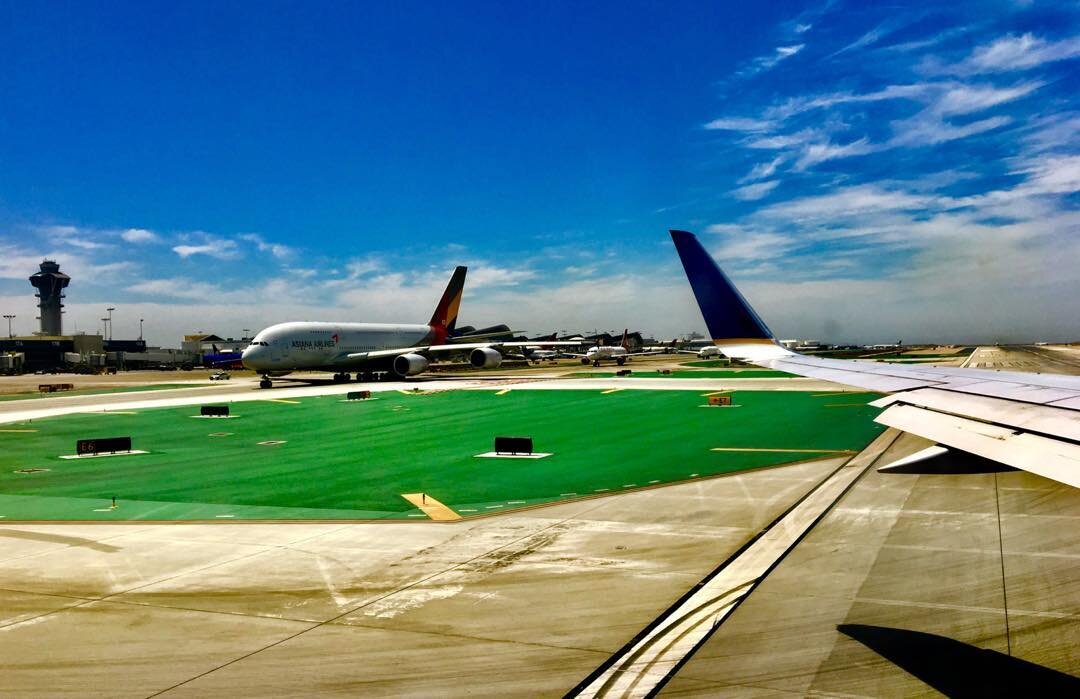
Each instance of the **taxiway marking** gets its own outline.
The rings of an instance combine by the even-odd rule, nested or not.
[[[35,429],[0,429],[0,433],[35,433],[39,431]]]
[[[611,388],[613,389],[609,389],[602,391],[601,390],[601,394],[609,394],[621,391],[623,389],[619,388]]]
[[[285,399],[266,399],[267,402],[271,402],[289,404],[300,404],[300,401],[291,400]]]
[[[456,521],[462,519],[461,515],[456,512],[449,507],[430,496],[424,493],[409,493],[400,495],[402,497],[421,510],[433,521]]]
[[[501,396],[511,392],[511,388],[505,388],[497,392],[493,395],[500,396]]]

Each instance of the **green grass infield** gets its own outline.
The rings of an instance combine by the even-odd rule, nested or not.
[[[337,396],[233,403],[231,419],[198,419],[199,406],[139,411],[135,414],[87,413],[0,426],[0,511],[5,521],[270,519],[274,520],[424,518],[401,494],[424,492],[467,517],[528,506],[830,456],[832,450],[859,450],[884,429],[871,420],[879,411],[867,405],[875,393],[733,392],[735,408],[710,408],[704,391],[485,390],[411,394],[377,393],[373,400],[348,402]],[[144,454],[74,459],[58,458],[75,453],[75,440],[129,435]],[[491,449],[496,435],[532,436],[536,451],[553,455],[539,460],[475,458]],[[711,451],[715,448],[824,450],[819,452]]]

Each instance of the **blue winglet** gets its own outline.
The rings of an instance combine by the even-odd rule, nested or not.
[[[671,230],[670,233],[711,336],[712,340],[773,340],[773,334],[703,247],[695,235],[686,231]]]

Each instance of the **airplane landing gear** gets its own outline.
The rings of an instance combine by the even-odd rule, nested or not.
[[[258,386],[262,389],[270,389],[272,386],[272,382],[268,376],[263,376]]]
[[[594,368],[598,368],[600,367],[600,363],[598,360],[593,362],[593,366]]]
[[[626,357],[617,357],[616,360],[617,365],[622,366],[624,365],[626,361]]]
[[[335,373],[332,380],[336,383],[345,383],[349,382],[351,378],[349,373]]]

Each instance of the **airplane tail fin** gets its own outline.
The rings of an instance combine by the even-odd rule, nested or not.
[[[457,266],[429,322],[432,327],[444,328],[448,334],[453,334],[455,328],[467,270],[466,266]]]
[[[620,342],[620,346],[625,349],[629,349],[628,344],[628,328],[625,328]]]
[[[776,344],[773,334],[766,325],[703,247],[694,234],[671,229],[670,233],[714,344],[721,346],[725,354],[738,357],[760,354],[760,351],[728,351],[737,347],[768,345],[776,349],[782,349]]]

